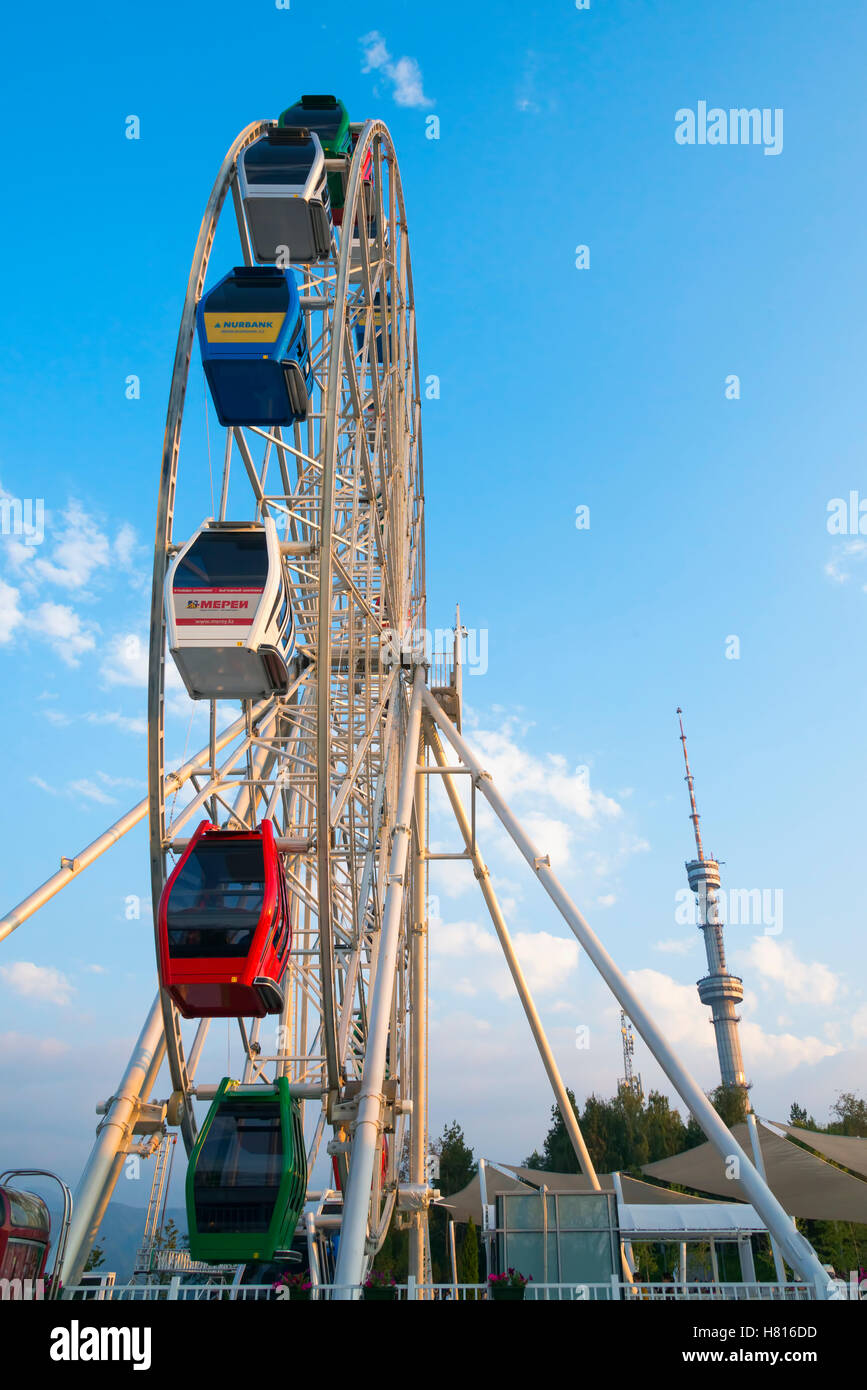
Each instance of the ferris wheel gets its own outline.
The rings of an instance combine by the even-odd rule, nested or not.
[[[242,192],[243,155],[274,128],[260,121],[243,129],[224,158],[206,207],[192,262],[175,356],[159,486],[149,654],[149,795],[151,872],[155,915],[168,877],[202,816],[237,832],[270,821],[293,901],[294,940],[277,1020],[240,1019],[245,1084],[286,1079],[299,1102],[322,1102],[306,1156],[310,1168],[330,1126],[335,1185],[345,1193],[352,1169],[350,1126],[367,1050],[370,983],[379,943],[408,719],[406,678],[392,634],[425,626],[424,539],[420,402],[413,287],[403,190],[391,135],[380,120],[354,127],[352,157],[327,160],[328,175],[345,179],[343,218],[316,261],[293,266],[310,359],[307,417],[285,426],[226,425],[217,510],[195,455],[206,423],[187,392],[198,312],[220,219],[236,228],[243,266],[255,265],[255,228]],[[173,560],[190,538],[175,526],[180,509],[218,526],[266,525],[276,538],[280,580],[295,617],[295,657],[272,693],[243,699],[227,717],[224,700],[209,699],[210,741],[205,764],[190,778],[191,795],[179,806],[165,763],[165,703],[172,658],[168,649],[165,592]],[[418,985],[411,968],[412,917],[424,887],[404,894],[394,998],[388,1030],[385,1136],[380,1134],[368,1213],[367,1257],[388,1231],[411,1104],[410,1000]],[[189,1153],[197,1138],[194,1100],[214,1093],[196,1074],[211,1019],[186,1027],[170,991],[161,989],[161,1010],[173,1092],[167,1120],[179,1126]]]
[[[307,1196],[306,1239],[312,1252],[318,1228],[341,1232],[329,1293],[352,1298],[399,1211],[410,1231],[410,1271],[416,1285],[431,1283],[427,1239],[427,1037],[426,870],[437,859],[465,860],[473,869],[582,1172],[596,1191],[600,1184],[517,956],[476,838],[476,796],[483,797],[722,1157],[737,1156],[744,1187],[793,1268],[822,1284],[817,1258],[682,1064],[461,735],[460,617],[453,662],[429,688],[418,635],[427,629],[420,398],[414,295],[404,199],[392,136],[380,120],[352,127],[336,98],[302,98],[301,104],[342,109],[341,147],[292,122],[253,122],[238,135],[223,160],[206,206],[193,256],[174,360],[158,494],[148,673],[148,796],[0,921],[1,941],[148,814],[159,992],[116,1091],[98,1110],[103,1118],[64,1230],[63,1284],[75,1287],[126,1157],[154,1151],[169,1127],[180,1130],[189,1159],[187,1194],[219,1106],[232,1113],[235,1173],[218,1193],[237,1205],[244,1134],[254,1133],[260,1174],[278,1129],[283,1150],[270,1207],[283,1213],[283,1229],[268,1232],[270,1254],[286,1255]],[[166,709],[181,688],[208,714],[209,744],[179,767],[166,766]],[[427,846],[427,784],[431,774],[441,779],[465,846],[463,853],[431,854]],[[216,1017],[237,1026],[244,1055],[241,1077],[201,1076],[209,1028]],[[225,1224],[204,1262],[267,1262]],[[221,912],[207,911],[203,846],[223,863]],[[188,388],[197,334],[207,383],[203,412]],[[188,865],[199,865],[198,904],[172,905]],[[261,909],[246,923],[253,846],[258,857]],[[306,1175],[327,1156],[331,1182],[313,1199]],[[233,242],[234,268],[209,274],[213,248]],[[215,933],[223,932],[223,974],[214,979],[201,962],[213,964]],[[164,1062],[172,1085],[167,1102],[149,1102]],[[455,787],[459,774],[469,777],[471,816]],[[212,1102],[200,1131],[195,1105]],[[219,422],[211,426],[208,387]]]

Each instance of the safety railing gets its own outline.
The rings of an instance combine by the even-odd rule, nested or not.
[[[119,1302],[170,1301],[230,1301],[237,1302],[270,1301],[274,1302],[295,1301],[300,1297],[314,1301],[330,1301],[347,1296],[380,1301],[500,1301],[503,1295],[496,1295],[488,1284],[417,1284],[414,1280],[371,1294],[357,1286],[318,1285],[301,1294],[286,1287],[197,1282],[176,1275],[167,1282],[117,1285],[109,1289],[79,1286],[64,1290],[64,1298],[89,1301],[97,1298]],[[629,1284],[612,1279],[609,1283],[529,1283],[524,1290],[524,1301],[624,1301],[807,1301],[815,1296],[807,1283],[641,1283]]]

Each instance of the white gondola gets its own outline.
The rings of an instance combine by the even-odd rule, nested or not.
[[[318,136],[304,128],[272,126],[265,135],[244,150],[238,160],[239,184],[256,260],[267,263],[309,264],[327,259],[332,238],[329,196],[325,156]]]
[[[294,615],[275,522],[268,518],[258,523],[236,523],[207,520],[179,552],[169,570],[166,582],[167,644],[191,699],[256,699],[286,692],[297,663]]]

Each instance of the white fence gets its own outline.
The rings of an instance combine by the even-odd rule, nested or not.
[[[807,1283],[727,1283],[716,1285],[708,1283],[655,1283],[629,1284],[613,1280],[607,1284],[527,1284],[524,1301],[757,1301],[805,1301],[815,1296]],[[258,1301],[289,1302],[287,1289],[276,1291],[272,1285],[240,1285],[194,1282],[175,1276],[167,1283],[132,1284],[99,1291],[86,1285],[64,1290],[64,1299],[128,1301]],[[395,1301],[494,1301],[488,1285],[433,1284],[420,1286],[413,1279],[394,1287]],[[334,1285],[319,1285],[310,1290],[311,1301],[329,1301],[346,1292],[345,1288]],[[352,1285],[351,1296],[361,1299],[362,1289]]]

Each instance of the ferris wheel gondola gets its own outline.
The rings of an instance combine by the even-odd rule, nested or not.
[[[331,245],[331,213],[325,157],[318,135],[305,127],[280,127],[275,125],[268,128],[264,136],[244,151],[239,162],[239,185],[256,259],[260,262],[303,265],[324,261],[328,258]]]
[[[303,95],[299,100],[281,113],[277,125],[282,128],[309,128],[319,138],[326,159],[337,160],[352,155],[353,141],[348,112],[343,102],[332,95]],[[328,186],[332,217],[336,227],[342,225],[346,188],[345,174],[339,171],[328,172]]]
[[[270,267],[239,267],[232,270],[198,303],[197,326],[204,371],[221,426],[288,426],[306,419],[311,383],[309,348],[294,275]]]
[[[289,585],[273,518],[265,518],[261,523],[226,523],[209,519],[180,550],[168,576],[166,588],[166,622],[168,647],[191,699],[261,698],[288,690],[296,652],[296,631]]]
[[[269,1262],[281,1251],[289,1251],[305,1198],[307,1177],[304,1137],[298,1103],[293,1100],[285,1077],[270,1085],[243,1086],[227,1078],[222,1081],[204,1123],[187,1170],[186,1193],[190,1256],[195,1260],[216,1263]]]
[[[292,943],[290,893],[269,820],[252,832],[224,831],[206,821],[201,824],[166,884],[159,907],[159,961],[161,982],[185,1018],[222,1017],[263,1017],[269,1013],[280,1013],[285,1003],[283,984]]]

